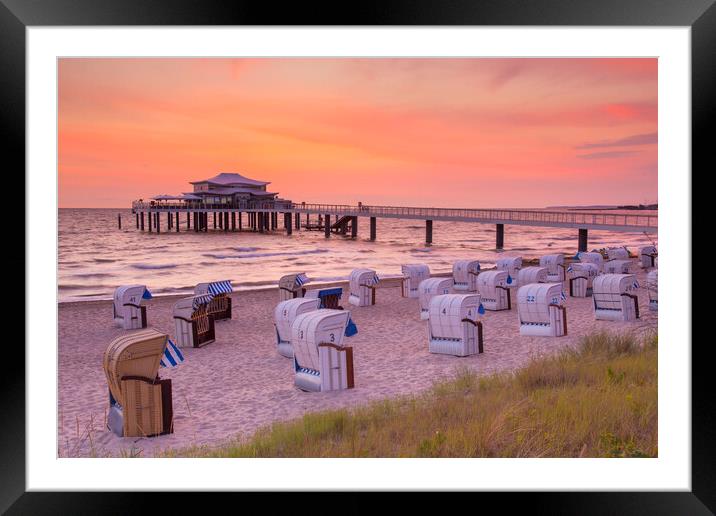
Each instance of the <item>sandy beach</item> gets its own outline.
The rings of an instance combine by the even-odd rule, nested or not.
[[[355,390],[311,394],[294,388],[292,361],[277,354],[272,314],[278,299],[277,289],[233,292],[233,319],[216,323],[216,342],[199,349],[181,349],[187,359],[175,369],[160,369],[160,377],[172,379],[174,419],[174,434],[152,438],[119,438],[104,427],[109,395],[101,362],[103,353],[110,341],[125,331],[113,325],[111,301],[59,303],[58,388],[58,456],[118,456],[129,454],[150,457],[165,448],[177,449],[194,445],[215,445],[239,435],[245,437],[271,422],[299,417],[305,413],[324,409],[350,407],[382,398],[421,392],[438,380],[449,378],[458,368],[467,367],[481,374],[518,368],[532,357],[550,353],[575,344],[582,335],[601,330],[643,332],[657,327],[657,314],[648,309],[645,274],[634,262],[641,287],[638,291],[641,317],[637,322],[625,323],[594,320],[591,298],[567,298],[569,335],[561,338],[523,337],[519,335],[516,306],[510,311],[488,312],[483,316],[485,353],[463,358],[428,353],[427,321],[420,321],[418,299],[401,298],[399,287],[380,288],[377,292],[375,306],[358,308],[347,304],[347,285],[343,284],[343,306],[349,310],[360,332],[346,341],[354,350]],[[170,310],[178,297],[156,297],[147,303],[148,325],[173,336],[174,325]]]

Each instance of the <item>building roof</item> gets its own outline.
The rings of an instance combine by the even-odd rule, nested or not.
[[[242,187],[225,187],[223,188],[217,188],[210,190],[203,190],[191,192],[191,195],[200,196],[229,195],[240,193],[246,193],[257,196],[270,196],[279,195],[276,193]],[[188,191],[185,195],[189,194]]]
[[[173,195],[161,194],[163,195],[158,195],[151,198],[151,199],[156,200],[182,200],[186,198],[186,196],[184,195]]]
[[[190,182],[190,184],[194,184],[207,182],[212,184],[221,185],[242,184],[256,186],[261,186],[269,184],[271,182],[262,181],[251,179],[237,173],[220,173],[208,179]]]

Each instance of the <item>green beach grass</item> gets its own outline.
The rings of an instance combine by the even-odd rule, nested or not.
[[[309,413],[299,419],[275,424],[260,430],[250,438],[216,448],[198,447],[164,452],[163,456],[202,457],[655,457],[658,453],[657,426],[657,336],[639,339],[633,336],[602,333],[583,338],[577,348],[566,350],[555,356],[537,359],[514,373],[479,377],[466,370],[459,371],[454,379],[437,384],[423,394],[386,400],[351,409]]]

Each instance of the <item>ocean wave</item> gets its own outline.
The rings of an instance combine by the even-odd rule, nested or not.
[[[313,250],[297,251],[281,252],[259,253],[231,254],[216,254],[208,253],[202,255],[204,256],[219,259],[236,259],[261,258],[279,256],[285,256],[304,255],[328,253],[329,249],[315,249]]]
[[[97,263],[113,263],[117,261],[116,259],[100,258],[94,258],[93,261]]]
[[[431,248],[412,248],[408,251],[411,252],[415,252],[426,253],[431,252],[434,250]]]
[[[175,268],[179,265],[175,264],[166,264],[162,265],[148,264],[131,264],[130,266],[137,269],[148,270],[153,270],[164,269]]]
[[[252,252],[257,251],[263,249],[259,247],[233,247],[232,250],[239,252]]]
[[[81,278],[94,278],[113,277],[114,275],[115,274],[107,273],[83,273],[81,274],[77,273],[79,274],[75,274],[71,275],[74,277]]]

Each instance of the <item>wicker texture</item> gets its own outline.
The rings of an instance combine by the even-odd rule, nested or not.
[[[163,430],[163,414],[161,384],[141,380],[125,379],[121,381],[121,389],[124,394],[125,403],[123,407],[123,426],[124,436],[151,436],[161,434]]]

